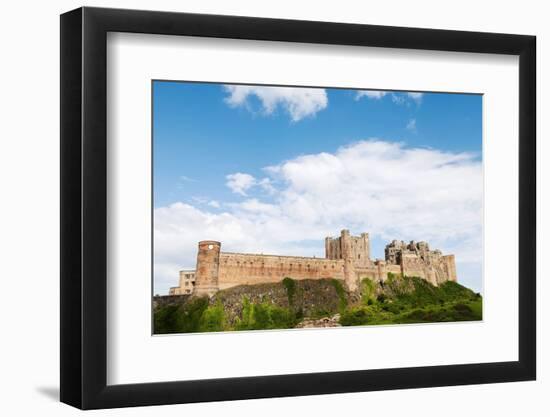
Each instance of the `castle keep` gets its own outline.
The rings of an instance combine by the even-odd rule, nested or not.
[[[362,278],[368,278],[378,281],[385,281],[389,273],[420,277],[437,286],[444,281],[457,281],[454,255],[444,255],[438,250],[431,250],[426,242],[406,242],[394,240],[385,247],[385,259],[370,259],[370,243],[368,233],[363,233],[359,236],[351,236],[349,230],[342,230],[340,236],[335,238],[329,237],[325,238],[325,258],[221,252],[221,242],[213,241],[201,241],[198,245],[196,271],[180,271],[180,286],[171,288],[169,294],[183,294],[212,295],[220,290],[240,285],[280,282],[286,277],[297,279],[310,279],[333,278],[343,280],[350,291],[356,291]]]

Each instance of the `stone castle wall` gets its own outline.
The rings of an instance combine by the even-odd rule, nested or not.
[[[436,286],[448,280],[457,281],[454,255],[443,255],[437,250],[431,251],[427,243],[410,241],[409,245],[401,241],[392,241],[385,249],[385,260],[371,260],[369,235],[365,232],[359,236],[351,236],[348,230],[343,230],[339,238],[325,238],[325,258],[221,252],[221,243],[214,241],[199,241],[195,279],[194,293],[199,295],[204,294],[211,296],[220,290],[236,286],[278,282],[287,277],[297,280],[331,278],[343,280],[350,291],[358,290],[361,279],[368,278],[378,281],[385,281],[390,273],[397,275],[415,276],[425,279]]]
[[[344,260],[334,260],[319,258],[254,254],[233,253],[221,252],[219,267],[219,290],[239,285],[279,282],[285,277],[291,277],[298,280],[305,279],[334,278],[344,280]]]

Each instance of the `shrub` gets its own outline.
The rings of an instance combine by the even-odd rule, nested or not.
[[[367,324],[372,321],[375,317],[373,313],[367,308],[363,307],[358,307],[347,310],[342,313],[339,321],[342,326],[350,326],[363,325]]]
[[[310,318],[317,319],[319,318],[332,316],[334,314],[330,310],[323,307],[315,307],[311,313],[309,315]]]
[[[154,314],[154,334],[160,334],[173,333],[178,332],[179,309],[179,305],[167,305],[156,310]]]
[[[376,287],[376,283],[372,281],[372,280],[368,278],[364,278],[361,282],[361,300],[364,305],[372,305],[374,298],[375,300]]]
[[[292,306],[294,302],[294,299],[296,291],[296,285],[295,281],[291,278],[287,277],[285,277],[282,282],[282,283],[286,290],[288,299],[289,306]]]
[[[253,306],[249,301],[248,297],[242,297],[242,306],[241,317],[236,320],[235,327],[236,330],[242,330],[251,329],[254,319],[254,315]]]
[[[173,304],[162,307],[156,310],[154,314],[154,334],[173,333],[187,333],[200,331],[201,319],[203,312],[207,309],[209,302],[207,297],[201,298],[192,298],[185,304],[181,306]]]
[[[458,303],[454,305],[453,304],[453,309],[459,312],[466,313],[471,313],[472,311],[472,309],[467,305],[463,303]]]
[[[348,304],[346,291],[345,290],[340,280],[335,279],[331,279],[331,282],[336,291],[337,295],[339,299],[339,307],[340,313],[343,313],[347,307]]]
[[[235,328],[237,330],[256,330],[273,329],[290,328],[294,327],[297,321],[297,314],[295,314],[289,309],[276,306],[266,302],[252,304],[247,298],[243,298],[243,308],[240,319],[236,321]]]
[[[200,319],[199,328],[200,332],[206,332],[223,331],[225,327],[225,321],[224,308],[220,301],[214,306],[210,306],[205,309],[202,314]]]
[[[387,278],[388,282],[393,282],[391,281],[395,280],[396,276],[394,273],[390,272],[387,273]]]
[[[295,316],[291,310],[275,306],[270,306],[269,309],[270,322],[268,328],[275,329],[280,329],[291,328],[295,326],[296,322]]]
[[[206,297],[202,297],[200,298],[194,298],[189,301],[182,309],[182,316],[180,321],[180,325],[181,331],[185,333],[190,332],[196,332],[200,330],[200,321],[203,313],[207,308],[210,300]]]

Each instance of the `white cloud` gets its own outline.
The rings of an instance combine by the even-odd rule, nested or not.
[[[256,185],[256,179],[251,175],[243,173],[239,173],[230,174],[226,176],[226,180],[227,180],[226,184],[233,192],[241,195],[246,196],[246,191],[253,186]]]
[[[230,174],[226,176],[226,185],[235,193],[239,194],[243,196],[247,196],[247,191],[254,187],[259,187],[264,190],[268,194],[275,194],[275,189],[270,178],[263,178],[259,180],[249,174],[242,173],[238,173]]]
[[[409,92],[408,91],[407,96],[413,100],[418,104],[420,104],[422,100],[424,94],[423,93],[415,92]]]
[[[219,202],[215,200],[212,200],[207,203],[208,205],[214,208],[220,208],[221,206]]]
[[[290,116],[292,121],[296,122],[306,117],[311,117],[328,106],[328,98],[325,90],[321,88],[304,88],[282,87],[261,86],[227,85],[223,87],[229,95],[225,99],[226,103],[233,107],[238,107],[243,106],[250,110],[251,106],[249,99],[253,95],[260,101],[263,113],[268,115],[274,113],[279,106],[286,111]]]
[[[406,126],[406,129],[411,131],[416,132],[416,118],[415,120],[414,118],[409,120]]]
[[[406,92],[408,93],[392,93],[391,97],[393,102],[396,104],[401,105],[410,105],[412,100],[413,101],[418,105],[420,105],[422,101],[424,93],[410,92]]]
[[[406,101],[406,97],[400,94],[393,93],[392,96],[392,101],[396,104],[401,105],[405,103]]]
[[[261,187],[264,191],[271,195],[275,193],[276,191],[275,187],[273,186],[272,182],[273,181],[268,178],[264,178],[258,181],[257,180],[257,185]]]
[[[424,93],[414,92],[409,92],[403,93],[395,92],[391,93],[386,91],[368,90],[358,90],[355,96],[355,100],[359,100],[364,97],[366,97],[370,99],[379,100],[386,96],[386,95],[391,94],[392,101],[396,104],[401,105],[410,103],[409,102],[410,99],[418,104],[421,104]]]
[[[384,91],[368,90],[359,90],[361,91],[357,91],[355,98],[357,100],[361,99],[363,97],[367,97],[367,98],[379,100],[380,99],[387,95],[388,93]]]
[[[222,241],[222,250],[320,256],[324,236],[337,234],[342,228],[349,228],[354,233],[369,231],[372,238],[428,240],[432,247],[457,255],[457,262],[479,264],[481,258],[482,176],[481,162],[472,154],[444,152],[432,149],[409,148],[399,143],[367,139],[339,149],[334,153],[321,153],[301,156],[266,168],[273,191],[269,202],[250,197],[237,204],[224,204],[223,212],[209,212],[181,202],[155,210],[155,285],[161,293],[177,282],[177,269],[193,268],[196,260],[196,248],[198,240],[213,239]],[[258,183],[250,174],[237,173],[249,179],[244,184]],[[235,186],[243,196],[247,185]]]

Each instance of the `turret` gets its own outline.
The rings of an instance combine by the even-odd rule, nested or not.
[[[194,295],[195,294],[199,296],[204,295],[211,296],[218,291],[219,287],[218,281],[219,277],[219,264],[221,243],[216,241],[207,240],[198,242],[198,249],[196,271]]]

